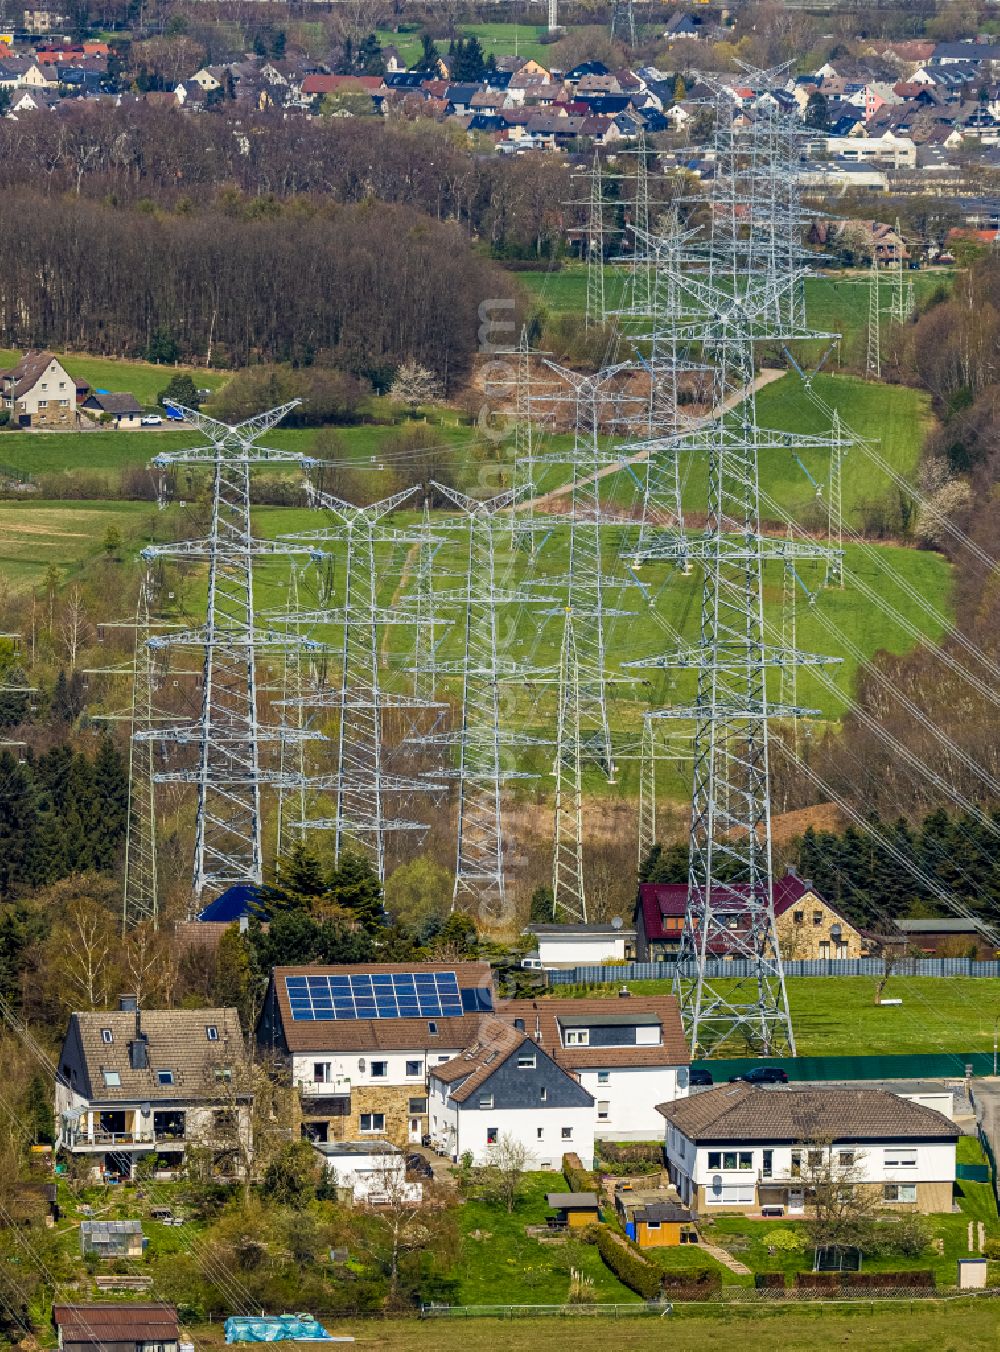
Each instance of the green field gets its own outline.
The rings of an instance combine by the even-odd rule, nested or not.
[[[875,977],[792,978],[786,980],[797,1049],[800,1056],[889,1054],[992,1051],[994,1022],[1000,1009],[1000,979],[951,977],[947,978],[891,977],[884,993],[887,998],[902,998],[902,1006],[875,1006]],[[670,981],[631,981],[628,986],[637,994],[668,994]],[[591,988],[587,993],[615,998],[615,984]],[[965,1067],[956,1060],[956,1075],[961,1077]],[[738,983],[715,982],[723,990]]]
[[[547,28],[534,24],[497,22],[493,23],[460,23],[457,28],[462,35],[479,37],[485,56],[493,54],[497,57],[516,54],[528,59],[533,59],[545,66],[551,58],[551,47],[538,40]],[[396,47],[403,62],[408,66],[416,62],[423,50],[418,25],[403,25],[399,33],[387,28],[377,29],[377,35],[383,48],[392,45]],[[447,55],[448,42],[438,40],[438,50]]]
[[[156,365],[143,362],[107,359],[83,354],[57,354],[71,376],[86,380],[92,387],[117,392],[130,392],[143,405],[151,408],[156,405],[158,396],[176,372],[189,373],[198,388],[217,389],[228,379],[229,373],[193,367]],[[16,350],[0,349],[0,369],[7,369],[15,365],[23,354]]]
[[[65,581],[84,564],[102,553],[102,542],[109,527],[114,526],[123,537],[123,553],[136,553],[149,536],[157,511],[150,503],[105,501],[13,502],[1,501],[0,506],[0,574],[13,592],[25,590],[40,583],[51,565],[55,565]]]

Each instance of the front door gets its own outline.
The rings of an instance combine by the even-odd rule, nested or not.
[[[421,1125],[422,1119],[419,1117],[410,1117],[409,1122],[409,1143],[419,1145],[421,1142]]]
[[[804,1190],[801,1188],[789,1188],[788,1193],[788,1211],[790,1215],[804,1214]]]

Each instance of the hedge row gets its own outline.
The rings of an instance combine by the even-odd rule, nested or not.
[[[935,1274],[928,1270],[887,1272],[807,1272],[795,1274],[795,1285],[800,1288],[825,1289],[858,1288],[862,1289],[935,1287]]]
[[[571,1152],[564,1155],[562,1159],[562,1171],[568,1187],[571,1192],[595,1192],[600,1196],[600,1186],[598,1177],[595,1173],[585,1170],[578,1155]]]
[[[654,1300],[659,1296],[662,1283],[662,1273],[643,1259],[637,1253],[618,1242],[606,1227],[596,1229],[595,1242],[603,1262],[622,1283],[646,1300]]]

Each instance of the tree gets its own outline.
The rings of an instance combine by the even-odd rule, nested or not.
[[[401,1167],[401,1158],[397,1152],[386,1153],[383,1163],[372,1172],[371,1191],[378,1196],[378,1206],[370,1213],[365,1234],[366,1246],[388,1279],[387,1305],[392,1310],[404,1303],[402,1285],[408,1258],[417,1255],[433,1255],[434,1260],[443,1266],[453,1257],[456,1241],[454,1214],[448,1193],[432,1183],[408,1179]]]
[[[485,69],[485,61],[481,44],[477,36],[473,35],[467,38],[460,38],[455,46],[450,70],[451,78],[458,82],[478,83],[482,79]]]
[[[682,75],[678,73],[674,81],[673,94],[674,103],[679,103],[683,101],[686,96],[686,89],[685,82]]]
[[[102,545],[105,556],[110,560],[120,558],[123,542],[122,534],[118,527],[112,523],[107,528],[104,534]]]
[[[342,854],[339,866],[330,876],[329,897],[346,911],[362,929],[370,932],[380,928],[384,920],[384,911],[382,889],[375,869],[367,856],[348,850]]]
[[[158,401],[161,405],[168,399],[189,408],[196,409],[200,407],[201,399],[196,385],[191,375],[184,372],[178,372],[173,376],[158,396]]]
[[[437,71],[440,58],[440,54],[434,39],[428,32],[421,34],[422,51],[420,56],[410,69],[417,71]]]
[[[262,1195],[277,1205],[290,1207],[300,1211],[314,1198],[319,1177],[319,1165],[311,1143],[303,1140],[287,1143],[277,1150],[264,1171],[262,1185]]]
[[[453,877],[449,870],[433,861],[428,855],[422,854],[413,860],[396,868],[385,882],[385,908],[392,919],[417,939],[425,940],[437,933],[446,922],[452,903]]]
[[[478,956],[479,946],[479,936],[473,916],[461,911],[453,911],[432,942],[432,953],[440,960],[473,960]]]
[[[879,1199],[874,1188],[865,1185],[864,1150],[827,1140],[818,1139],[805,1142],[798,1150],[800,1175],[812,1213],[809,1224],[814,1243],[818,1245],[841,1244],[863,1248],[868,1230],[879,1209]],[[793,1172],[796,1154],[793,1150]]]
[[[64,1012],[106,1008],[116,980],[116,963],[119,951],[118,929],[115,918],[105,906],[84,892],[72,898],[54,929],[46,949],[44,968],[53,996]]]
[[[322,863],[313,849],[303,841],[296,840],[286,856],[281,859],[275,884],[266,890],[261,903],[261,909],[272,915],[285,911],[310,911],[314,909],[318,900],[329,895],[330,887]]]
[[[484,1172],[484,1183],[487,1196],[496,1203],[504,1206],[508,1214],[513,1214],[520,1193],[524,1174],[533,1159],[532,1153],[525,1144],[507,1133],[501,1135],[495,1145],[490,1147],[487,1166]]]
[[[412,360],[407,360],[400,364],[390,390],[390,398],[407,405],[413,417],[418,406],[432,402],[440,396],[440,386],[434,373],[427,368]]]
[[[818,88],[809,95],[803,120],[805,125],[811,129],[821,131],[826,130],[828,123],[828,102],[826,97]]]
[[[552,886],[542,884],[535,888],[531,895],[529,911],[529,922],[533,924],[552,923],[554,903]]]

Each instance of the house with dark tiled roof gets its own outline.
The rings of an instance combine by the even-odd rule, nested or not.
[[[514,1000],[503,1003],[496,1012],[518,1032],[526,1034],[565,1070],[577,1077],[596,1102],[596,1135],[609,1140],[648,1140],[661,1132],[656,1104],[688,1093],[690,1059],[676,1000],[669,996],[630,996],[627,991],[616,998]]]
[[[130,392],[111,392],[93,391],[82,403],[80,407],[98,418],[106,418],[117,429],[133,429],[140,428],[143,408]]]
[[[117,1010],[72,1013],[62,1046],[55,1088],[56,1145],[70,1154],[92,1161],[95,1174],[104,1177],[132,1177],[137,1160],[155,1154],[166,1169],[180,1168],[189,1144],[214,1148],[220,1170],[234,1174],[240,1146],[249,1139],[251,1095],[246,1075],[246,1051],[236,1009],[141,1010],[134,996],[121,996]]]
[[[483,1018],[493,1012],[494,994],[489,963],[459,962],[281,967],[274,968],[257,1029],[258,1047],[283,1064],[300,1097],[302,1136],[314,1141],[384,1139],[399,1147],[419,1143],[428,1130],[427,1099],[429,1072],[477,1042]]]
[[[0,372],[0,405],[10,410],[12,424],[24,428],[36,427],[69,429],[76,426],[77,416],[76,383],[54,353],[29,351],[14,367]]]
[[[802,1217],[815,1209],[818,1188],[862,1188],[887,1210],[923,1213],[950,1212],[956,1171],[956,1144],[961,1129],[939,1112],[882,1089],[833,1087],[766,1087],[731,1083],[658,1107],[665,1122],[665,1150],[670,1177],[684,1203],[702,1215],[733,1213]]]
[[[576,1152],[587,1167],[593,1167],[596,1100],[581,1084],[579,1077],[562,1067],[553,1056],[526,1033],[499,1018],[484,1018],[476,1041],[455,1058],[431,1069],[429,1080],[430,1137],[435,1149],[456,1161],[468,1153],[478,1165],[488,1163],[494,1150],[509,1138],[526,1148],[529,1169],[559,1170],[563,1153]]]
[[[810,880],[799,878],[795,870],[789,870],[773,887],[776,928],[782,956],[787,959],[844,959],[864,956],[868,951],[866,939],[834,906],[820,896]],[[680,947],[688,898],[688,884],[645,883],[640,885],[636,914],[637,953],[640,962],[675,961]],[[731,924],[735,934],[732,948],[721,937],[712,943],[712,957],[724,959],[739,956],[739,933],[746,920],[736,904]]]

